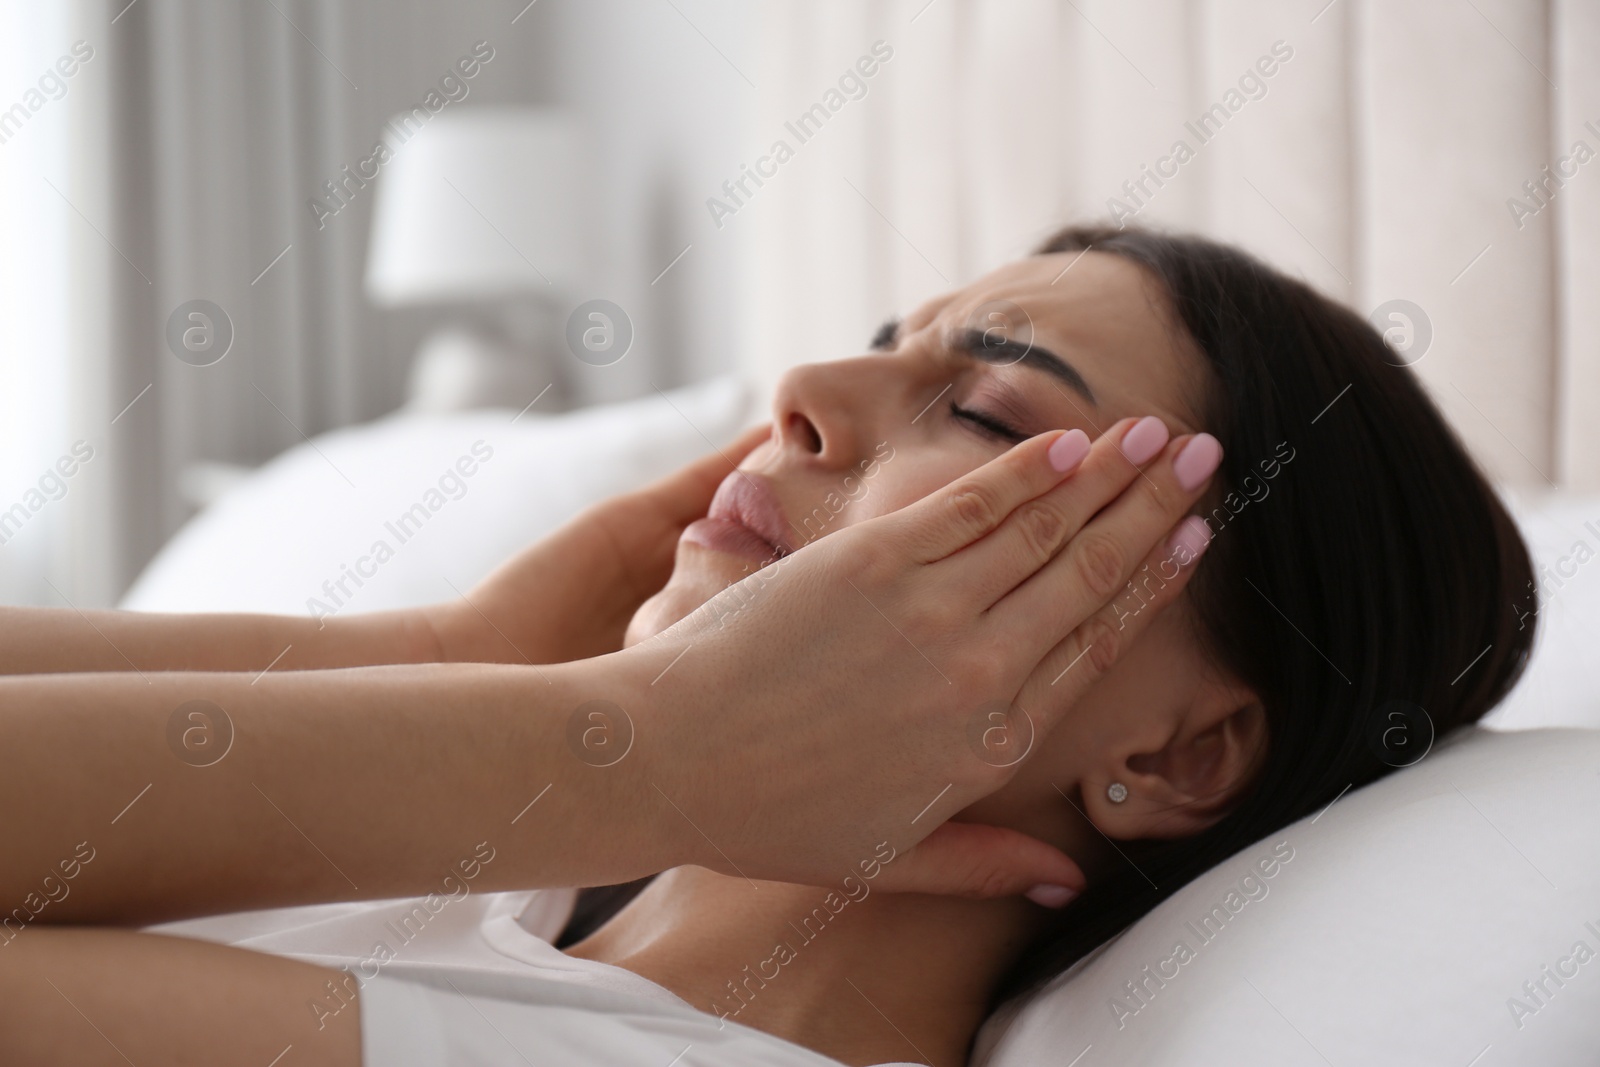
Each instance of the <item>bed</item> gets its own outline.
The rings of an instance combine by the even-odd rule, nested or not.
[[[1600,1043],[1600,787],[1600,565],[1600,497],[1506,493],[1542,576],[1541,636],[1525,682],[1480,726],[1441,738],[1418,765],[1357,791],[1214,867],[1030,1001],[995,1014],[980,1032],[975,1061],[988,1067],[1224,1064],[1593,1064]],[[722,379],[664,396],[548,417],[493,410],[445,414],[404,414],[332,433],[285,453],[229,490],[188,524],[147,568],[122,605],[141,610],[370,611],[447,599],[580,507],[670,471],[755,419],[750,389]],[[316,959],[330,933],[364,905],[336,905],[288,924],[281,913],[212,918],[165,929]],[[493,450],[471,479],[453,484],[390,560],[333,604],[327,591],[385,532],[385,522],[412,509],[459,457],[482,442]],[[535,936],[553,937],[571,904],[571,890],[519,895],[513,919]],[[506,902],[484,900],[504,926]]]

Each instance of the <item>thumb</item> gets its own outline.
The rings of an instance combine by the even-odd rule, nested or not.
[[[877,888],[892,892],[914,892],[984,899],[1024,894],[1046,907],[1062,907],[1086,886],[1086,879],[1076,862],[1058,849],[1038,839],[1012,829],[976,823],[946,822],[920,843],[883,868]]]

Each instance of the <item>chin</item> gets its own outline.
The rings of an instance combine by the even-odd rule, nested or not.
[[[718,593],[756,570],[744,561],[732,556],[697,545],[679,543],[673,570],[666,585],[642,604],[628,624],[623,643],[624,649],[646,640],[666,630],[691,614]]]
[[[668,586],[650,598],[635,613],[626,629],[622,647],[627,648],[653,637],[670,627],[694,611],[706,598],[693,599],[685,591],[674,588],[670,580]]]

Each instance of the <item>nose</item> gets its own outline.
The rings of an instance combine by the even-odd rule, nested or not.
[[[855,462],[861,416],[861,389],[852,389],[851,360],[795,367],[782,376],[775,391],[773,410],[774,433],[781,452],[803,456],[826,467],[846,468]]]

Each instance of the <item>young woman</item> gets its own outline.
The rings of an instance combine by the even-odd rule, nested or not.
[[[48,811],[6,848],[11,893],[72,828],[93,826],[98,877],[41,919],[133,922],[268,905],[425,892],[426,864],[448,865],[450,843],[478,842],[485,811],[520,808],[549,781],[537,835],[474,867],[482,888],[604,884],[664,871],[643,889],[589,890],[559,938],[568,968],[589,981],[621,982],[632,1013],[594,1014],[585,1033],[562,1032],[559,1048],[617,1048],[610,1031],[652,998],[679,1005],[658,1030],[690,1064],[742,1027],[781,1039],[737,1061],[962,1064],[985,1014],[1037,987],[1220,859],[1406,761],[1402,746],[1477,719],[1514,684],[1531,645],[1531,569],[1518,532],[1439,414],[1366,323],[1302,285],[1225,246],[1131,230],[1064,230],[1041,249],[881,330],[868,355],[793,370],[778,389],[770,432],[706,502],[684,482],[680,506],[631,511],[612,531],[628,546],[610,558],[638,568],[634,585],[613,578],[589,615],[613,626],[649,591],[626,627],[626,652],[540,671],[549,696],[501,668],[294,672],[270,678],[273,698],[247,691],[248,677],[204,676],[237,725],[239,753],[182,782],[171,770],[126,770],[177,697],[196,691],[150,673],[151,700],[116,697],[144,729],[124,733],[90,702],[113,697],[83,677],[12,680],[5,741],[28,764],[4,785],[5,811]],[[383,1024],[420,1049],[461,989],[396,998],[392,985],[363,987],[358,1007],[310,1029],[306,1008],[334,972],[295,961],[145,934],[30,928],[0,949],[0,994],[48,1023],[0,1024],[0,1047],[17,1058],[212,1055],[227,1034],[246,1062],[359,1063],[370,993],[384,989]],[[618,630],[513,606],[536,583],[563,605],[563,574],[579,574],[597,549],[561,534],[443,613],[354,622],[321,642],[300,625],[262,620],[212,620],[210,640],[182,621],[93,620],[141,668],[256,669],[296,636],[312,651],[289,668],[400,659],[412,634],[417,657],[526,663],[517,645],[565,652],[543,662],[610,651]],[[8,632],[12,671],[122,670],[127,665],[80,643],[66,660],[20,628]],[[635,710],[636,752],[554,761],[563,730],[608,737]],[[106,778],[153,788],[117,831],[81,799]],[[829,917],[825,937],[796,929],[840,873],[903,891],[850,896]],[[522,1056],[512,1005],[491,1022],[501,1056]],[[64,719],[96,732],[63,755]],[[434,732],[441,701],[458,723],[454,737]],[[632,682],[611,682],[589,665],[611,665]]]

